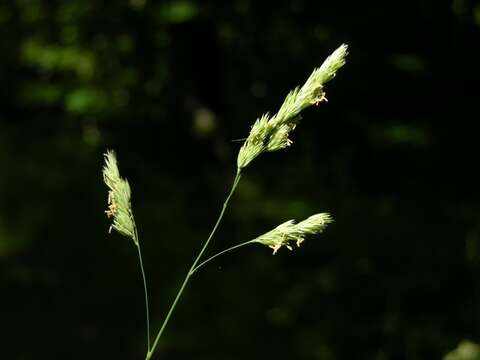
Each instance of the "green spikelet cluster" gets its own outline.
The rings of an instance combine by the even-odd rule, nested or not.
[[[291,91],[286,97],[277,114],[271,117],[267,114],[262,115],[254,124],[247,139],[240,150],[237,159],[237,166],[239,170],[245,168],[253,160],[262,153],[276,151],[288,147],[293,142],[288,138],[290,131],[294,130],[301,118],[300,112],[304,109],[312,105],[317,105],[321,102],[327,100],[325,95],[324,84],[331,80],[335,75],[337,70],[345,64],[345,58],[347,54],[347,45],[343,44],[330,55],[319,68],[315,69],[302,87],[299,87]]]
[[[109,218],[113,218],[113,222],[109,230],[110,232],[112,228],[121,234],[131,238],[137,246],[138,242],[136,234],[136,228],[131,205],[131,190],[128,181],[120,176],[116,156],[113,151],[108,151],[104,154],[105,162],[103,169],[103,177],[105,184],[109,187],[108,200],[108,208],[105,212]]]
[[[297,247],[304,241],[306,236],[321,233],[326,228],[329,223],[333,222],[332,217],[327,213],[320,213],[311,216],[303,221],[296,224],[294,220],[287,221],[281,224],[272,230],[258,237],[252,241],[265,245],[273,249],[273,255],[283,246],[293,251],[292,243],[296,243]]]

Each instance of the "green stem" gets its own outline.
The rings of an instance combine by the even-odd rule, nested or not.
[[[165,318],[159,331],[151,348],[147,354],[146,360],[149,360],[152,356],[160,339],[177,304],[191,276],[193,271],[197,265],[209,244],[215,233],[222,219],[226,209],[229,201],[233,194],[240,180],[241,176],[241,171],[238,169],[231,189],[223,205],[222,209],[214,227],[187,273],[183,282]]]
[[[223,254],[231,251],[246,245],[251,244],[255,241],[252,240],[251,240],[244,242],[231,247],[224,250],[210,257],[209,258],[198,265],[191,271],[191,274],[195,273],[198,269],[202,267],[212,260],[219,256]]]
[[[135,227],[135,241],[137,249],[140,267],[143,281],[144,294],[145,300],[146,317],[147,337],[147,354],[150,350],[150,321],[149,308],[148,295],[146,277],[144,269],[142,256],[141,249],[136,226]]]

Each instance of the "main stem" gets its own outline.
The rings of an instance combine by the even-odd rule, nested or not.
[[[144,269],[142,256],[140,244],[138,237],[138,233],[135,225],[135,234],[136,244],[138,255],[141,272],[142,276],[144,292],[145,303],[146,315],[147,340],[147,352],[151,351],[150,350],[150,321],[149,308],[148,295],[146,277]]]
[[[241,171],[237,169],[237,171],[231,190],[223,204],[223,206],[215,225],[212,230],[210,234],[187,273],[183,282],[165,318],[159,331],[151,348],[147,353],[146,360],[149,360],[152,356],[160,339],[177,304],[189,280],[192,275],[194,270],[214,235],[224,215],[226,209],[228,205],[229,201],[233,194],[240,180],[241,176]]]

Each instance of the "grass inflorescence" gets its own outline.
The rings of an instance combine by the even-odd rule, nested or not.
[[[347,52],[347,46],[343,44],[328,57],[319,68],[315,68],[304,84],[289,92],[277,113],[272,116],[264,114],[255,121],[248,136],[239,151],[237,158],[237,169],[233,184],[228,195],[225,200],[215,225],[191,265],[172,303],[152,344],[150,342],[149,309],[147,287],[139,238],[133,214],[131,199],[131,189],[128,181],[120,176],[116,155],[113,151],[108,151],[105,155],[105,163],[103,169],[103,176],[105,184],[109,187],[106,215],[113,220],[109,231],[114,230],[132,239],[137,248],[139,261],[143,280],[146,311],[147,333],[147,348],[145,359],[151,359],[162,335],[189,281],[195,272],[216,257],[244,246],[255,243],[267,246],[272,249],[274,255],[282,247],[292,250],[294,245],[300,246],[307,236],[321,233],[333,220],[332,216],[325,212],[312,215],[306,219],[297,223],[293,220],[286,221],[264,234],[242,243],[230,247],[202,261],[205,252],[220,225],[229,203],[240,181],[243,172],[252,162],[256,158],[263,153],[284,149],[292,144],[289,135],[297,126],[301,118],[301,112],[307,107],[327,101],[325,89],[325,84],[335,77],[338,70],[344,65]]]

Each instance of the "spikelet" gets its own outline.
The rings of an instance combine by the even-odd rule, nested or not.
[[[119,232],[119,233],[132,239],[137,246],[138,242],[136,235],[136,228],[131,205],[131,190],[128,181],[120,176],[115,152],[110,150],[104,154],[105,162],[103,169],[103,177],[105,184],[109,187],[108,198],[108,208],[105,212],[109,218],[114,218],[111,227],[110,225],[109,233],[113,229]]]
[[[306,235],[318,234],[322,232],[329,223],[333,222],[332,217],[327,213],[320,213],[311,216],[302,222],[295,224],[294,220],[287,221],[281,224],[272,230],[251,241],[265,245],[273,249],[273,255],[283,246],[290,250],[294,250],[292,244],[293,242],[298,248],[304,240]]]
[[[254,124],[247,139],[240,150],[237,159],[237,166],[239,170],[244,168],[261,153],[275,151],[288,147],[292,143],[288,136],[301,119],[300,112],[304,109],[312,105],[318,105],[321,101],[327,101],[324,90],[324,84],[331,80],[335,75],[337,70],[345,64],[345,58],[347,54],[347,45],[343,44],[330,55],[319,68],[315,69],[302,87],[299,87],[291,91],[286,97],[278,112],[272,118],[267,114],[262,115]]]

